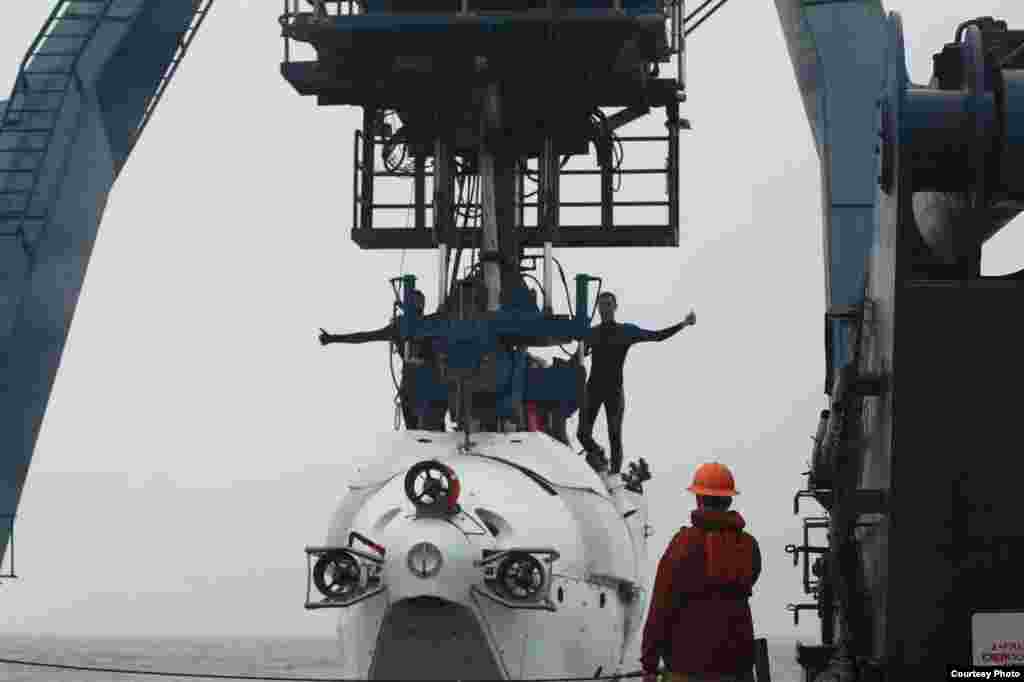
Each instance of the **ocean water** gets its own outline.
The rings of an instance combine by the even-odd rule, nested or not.
[[[43,662],[79,666],[193,673],[236,674],[253,676],[340,679],[338,650],[333,640],[325,639],[190,638],[173,639],[87,638],[23,635],[0,635],[0,658]],[[0,680],[11,682],[192,682],[198,678],[111,673],[99,673],[30,667],[0,663]],[[794,641],[769,640],[772,682],[800,682],[800,668],[795,662]]]

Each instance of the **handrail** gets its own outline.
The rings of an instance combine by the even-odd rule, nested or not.
[[[331,16],[327,9],[327,5],[335,5],[334,17],[362,15],[360,0],[315,0],[324,10],[324,16]],[[286,29],[290,24],[294,24],[296,19],[301,16],[317,16],[317,11],[301,9],[299,0],[283,0],[283,11],[278,21],[282,29]],[[284,42],[284,63],[291,63],[291,39],[287,31],[283,30],[282,35]],[[291,1],[291,8],[288,7]]]
[[[43,28],[36,36],[25,55],[19,67],[17,76],[12,87],[9,108],[14,105],[15,98],[18,93],[18,88],[29,60],[35,56],[36,50],[39,44],[44,37],[48,37],[47,31],[51,28],[58,14],[66,5],[69,0],[65,0],[57,4],[44,24]],[[0,121],[1,128],[7,118],[8,114],[5,112],[3,121]],[[25,89],[29,91],[28,82],[26,79],[25,84]]]
[[[668,6],[668,19],[670,24],[669,45],[669,55],[676,55],[676,80],[680,90],[685,90],[685,44],[686,32],[683,27],[686,20],[685,7],[685,0],[663,0]],[[665,7],[661,6],[661,11],[665,12]]]
[[[346,552],[363,559],[372,562],[377,565],[382,565],[385,561],[384,557],[376,555],[348,546],[309,546],[305,548],[306,555],[315,555],[319,556],[333,552]]]
[[[553,548],[549,547],[514,547],[498,551],[493,554],[489,554],[481,559],[472,561],[475,567],[483,567],[496,562],[514,553],[530,554],[544,555],[546,563],[552,563],[556,561],[560,558],[560,552]]]
[[[102,4],[102,8],[89,16],[94,19],[93,23],[82,35],[82,40],[65,72],[60,72],[66,79],[57,104],[53,109],[54,119],[47,130],[38,132],[46,135],[46,140],[39,149],[40,158],[32,172],[31,186],[24,192],[27,196],[20,212],[20,216],[13,219],[19,223],[14,232],[5,234],[19,237],[23,249],[31,261],[36,257],[25,233],[25,224],[35,197],[53,138],[57,128],[57,124],[73,82],[81,89],[81,80],[77,72],[79,62],[83,53],[87,49],[103,21],[107,17],[115,0],[94,0],[93,4]],[[33,41],[31,47],[24,57],[13,87],[10,102],[13,104],[21,86],[30,94],[32,89],[28,79],[29,72],[27,68],[30,60],[39,55],[38,49],[43,38],[48,39],[52,36],[49,32],[62,16],[58,17],[61,10],[67,8],[74,0],[62,0],[51,13],[43,28]],[[0,124],[0,133],[9,119],[10,103]],[[33,75],[46,75],[45,72]],[[44,221],[49,216],[43,216]]]
[[[170,64],[157,87],[156,91],[146,103],[145,112],[142,120],[134,133],[128,151],[128,155],[133,150],[161,100],[194,38],[200,28],[213,4],[214,0],[203,0],[204,4],[195,9],[189,25],[182,34],[183,40],[179,39],[179,44]]]
[[[683,18],[685,15],[685,0],[677,0],[675,7],[675,15],[673,19],[673,29],[677,36],[677,80],[680,90],[685,90],[686,86],[686,77],[685,70],[686,66],[685,57],[685,50],[686,34],[683,28]]]
[[[377,224],[378,211],[410,211],[417,207],[417,202],[392,201],[377,202],[371,194],[363,195],[359,190],[360,179],[372,174],[373,178],[392,178],[407,182],[415,181],[416,173],[408,170],[370,169],[365,159],[361,157],[363,136],[363,131],[357,129],[354,133],[352,192],[353,228],[371,231],[375,229],[388,230],[391,226]],[[647,200],[629,200],[612,198],[607,202],[610,208],[641,208],[672,209],[671,196]],[[668,167],[650,167],[645,164],[636,167],[622,167],[613,172],[625,176],[644,176],[665,175],[669,173]],[[667,143],[671,141],[671,135],[624,135],[617,139],[624,144]],[[558,173],[562,177],[568,176],[589,177],[600,176],[605,172],[600,168],[561,168]],[[559,201],[559,206],[568,209],[597,209],[605,205],[604,201]],[[452,203],[453,209],[473,211],[480,208],[480,201],[464,200]],[[538,209],[538,201],[529,201],[528,195],[519,197],[520,209]],[[369,145],[375,150],[384,143],[378,139],[373,139]],[[428,211],[433,210],[433,202],[426,200],[423,207]],[[614,228],[624,232],[634,225],[618,225]],[[454,176],[471,177],[472,173],[456,171]],[[479,230],[475,228],[465,227],[467,234]],[[523,229],[532,230],[535,226],[523,224]]]

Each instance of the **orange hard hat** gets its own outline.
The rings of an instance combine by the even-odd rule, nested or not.
[[[740,494],[735,488],[734,476],[725,465],[715,462],[703,464],[697,469],[691,485],[686,489],[698,495],[711,496],[734,496]]]

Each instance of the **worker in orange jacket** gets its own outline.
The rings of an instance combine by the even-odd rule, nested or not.
[[[684,526],[677,532],[659,563],[649,611],[643,634],[641,662],[646,682],[653,682],[660,658],[665,660],[670,682],[744,682],[751,680],[755,654],[752,617],[748,599],[761,571],[761,553],[756,539],[744,530],[745,522],[739,512],[728,511],[736,492],[733,476],[727,467],[718,462],[699,466],[688,490],[697,496],[697,509],[691,513],[692,527]]]

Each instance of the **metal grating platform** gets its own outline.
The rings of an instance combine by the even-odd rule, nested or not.
[[[557,149],[565,149],[556,184],[549,192],[542,191],[539,169],[530,156],[544,140],[510,133],[519,148],[518,167],[508,170],[508,182],[514,183],[514,205],[505,207],[504,220],[515,225],[516,240],[524,247],[541,247],[546,241],[557,247],[673,247],[679,245],[679,130],[687,124],[678,119],[678,106],[672,103],[665,108],[665,136],[616,136],[622,156],[601,164],[599,156],[612,151],[599,147],[612,141],[589,140],[566,129],[565,136],[553,140]],[[406,138],[381,123],[380,111],[366,111],[363,130],[354,133],[352,239],[364,249],[427,249],[441,243],[468,248],[481,247],[481,229],[466,218],[480,214],[481,204],[461,190],[474,175],[471,138],[465,142],[462,171],[457,169],[447,193],[436,192],[431,167],[435,157],[428,139]],[[591,177],[597,189],[589,200],[567,201],[561,199],[562,185]],[[648,196],[642,199],[620,199],[615,192],[622,177],[644,178]],[[625,161],[643,145],[650,156],[665,159],[665,164],[657,167],[627,165]],[[412,202],[380,201],[381,184],[391,187],[390,196],[412,196]],[[387,160],[402,138],[408,151],[397,166]],[[590,220],[565,220],[567,213],[588,212]],[[631,213],[646,219],[630,223],[623,217]],[[451,202],[448,211],[439,208],[437,201]]]

